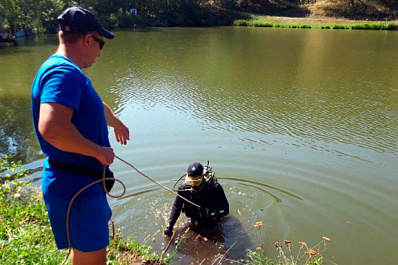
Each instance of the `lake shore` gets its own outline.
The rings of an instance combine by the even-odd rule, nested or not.
[[[250,15],[250,19],[239,19],[234,21],[233,25],[236,26],[267,27],[294,28],[306,28],[329,29],[341,29],[364,30],[398,30],[398,20],[386,21],[353,20],[341,18],[335,18],[315,16],[305,17],[292,17],[274,16],[254,15]]]

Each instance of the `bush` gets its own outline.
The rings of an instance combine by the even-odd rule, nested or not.
[[[398,24],[396,24],[392,22],[392,23],[387,24],[387,26],[386,26],[388,30],[398,30]]]
[[[333,24],[332,29],[347,29],[347,27],[343,25],[334,25]]]

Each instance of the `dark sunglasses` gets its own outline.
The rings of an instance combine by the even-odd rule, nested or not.
[[[93,35],[91,35],[94,40],[98,42],[100,46],[100,50],[102,50],[103,46],[104,48],[105,42],[104,41],[98,38]]]

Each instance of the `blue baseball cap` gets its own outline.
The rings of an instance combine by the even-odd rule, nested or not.
[[[73,6],[65,10],[58,16],[57,20],[60,26],[62,31],[68,32],[79,33],[84,33],[96,31],[101,35],[108,39],[113,39],[115,35],[103,27],[99,21],[90,11],[79,6]]]

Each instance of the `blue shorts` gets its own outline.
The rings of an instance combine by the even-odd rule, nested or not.
[[[80,194],[75,200],[70,211],[69,224],[71,243],[71,247],[84,252],[96,251],[107,247],[109,243],[109,230],[108,225],[112,212],[107,201],[106,195],[104,194],[101,186],[96,184]],[[95,180],[88,176],[72,176],[56,170],[44,168],[42,186],[44,199],[56,243],[59,249],[64,249],[68,247],[66,228],[66,215],[70,199],[76,192],[76,185],[79,189]]]
[[[109,231],[108,224],[111,217],[112,213],[105,196],[106,195],[83,200],[78,203],[75,202],[72,206],[69,219],[69,226],[71,242],[71,247],[84,252],[94,251],[102,249],[108,246],[109,242]],[[68,244],[66,230],[66,214],[69,201],[45,200],[52,229],[57,246],[60,249],[68,248]]]

